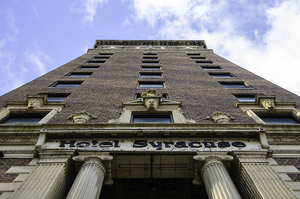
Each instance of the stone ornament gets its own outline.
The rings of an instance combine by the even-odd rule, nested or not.
[[[35,109],[41,107],[40,101],[36,99],[28,99],[28,108],[31,109]]]
[[[159,105],[162,97],[162,94],[158,94],[155,89],[148,89],[146,93],[142,93],[141,96],[143,99],[144,104],[147,108],[149,112],[155,112]]]
[[[232,120],[236,119],[234,118],[229,115],[225,113],[223,113],[219,111],[215,112],[214,111],[213,115],[209,116],[208,115],[206,119],[211,119],[216,123],[229,123],[231,119]]]
[[[265,100],[261,100],[261,105],[267,110],[274,109],[275,107],[275,103],[274,99],[263,99]]]
[[[86,111],[80,111],[82,112],[78,112],[68,117],[69,120],[73,120],[73,123],[87,123],[88,121],[92,119],[96,119],[97,117],[91,114]]]

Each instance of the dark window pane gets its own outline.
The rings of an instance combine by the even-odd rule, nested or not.
[[[239,96],[241,95],[235,95],[236,98],[241,102],[255,102],[255,98],[254,94],[253,96],[251,95],[247,96],[249,95]]]
[[[142,64],[159,64],[159,61],[157,60],[144,60],[143,59]]]
[[[139,87],[144,88],[163,88],[164,86],[163,82],[155,83],[147,83],[141,82],[143,83],[139,82]]]
[[[62,97],[58,96],[48,96],[47,99],[47,101],[51,102],[50,101],[56,102],[61,101],[62,101],[67,97],[65,96],[60,96]]]
[[[51,87],[63,87],[74,88],[79,86],[81,84],[79,83],[72,83],[74,84],[68,83],[59,83]]]
[[[171,114],[133,114],[131,123],[170,123],[174,122],[172,120]]]
[[[162,74],[160,73],[140,73],[140,77],[149,78],[158,78],[162,77]]]
[[[197,59],[195,60],[200,59],[206,59],[206,57],[198,56],[196,57],[191,57],[191,59]]]
[[[12,124],[18,124],[33,123],[37,123],[47,114],[13,114],[11,115],[2,121],[1,122],[1,123]]]
[[[154,67],[149,67],[141,66],[141,70],[160,70],[160,66],[156,67],[152,66]]]
[[[100,57],[94,57],[91,59],[101,59],[99,60],[104,59],[109,59],[111,57],[107,56],[102,56]]]
[[[221,70],[221,68],[219,67],[206,67],[202,66],[203,69],[206,70]]]
[[[88,77],[92,74],[90,73],[71,73],[65,76],[72,77]]]
[[[85,67],[81,66],[81,67],[77,69],[84,70],[96,70],[100,67]]]
[[[269,124],[299,124],[299,120],[294,117],[292,115],[270,114],[258,115],[260,114],[257,115],[266,123]]]
[[[210,74],[211,77],[216,78],[231,78],[234,77],[230,74]]]
[[[219,83],[225,88],[247,88],[244,83]]]
[[[106,61],[104,60],[90,60],[85,63],[90,64],[98,64],[103,63]]]
[[[213,62],[211,61],[206,61],[202,60],[204,61],[194,61],[198,64],[213,64]]]

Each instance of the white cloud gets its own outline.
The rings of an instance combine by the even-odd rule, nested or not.
[[[79,13],[81,13],[84,15],[82,20],[84,24],[87,23],[88,23],[91,25],[93,23],[95,15],[97,14],[96,11],[97,8],[99,4],[100,4],[107,1],[108,0],[77,0],[76,2],[72,4],[71,11]]]
[[[38,47],[37,43],[34,43],[33,47],[29,48],[24,54],[25,58],[26,58],[27,62],[35,64],[34,65],[34,67],[29,67],[32,69],[30,70],[31,72],[33,68],[34,71],[38,71],[38,75],[42,75],[46,73],[46,64],[47,62],[51,62],[51,60],[49,57],[49,56],[42,52],[42,50]],[[28,72],[28,68],[26,68],[27,70]],[[25,69],[24,71],[26,71]]]
[[[135,15],[130,19],[127,18],[125,25],[129,24],[128,20],[134,23],[146,23],[153,29],[157,30],[154,37],[169,39],[201,39],[205,40],[209,48],[213,48],[216,53],[245,68],[287,89],[300,95],[300,80],[297,76],[299,71],[298,66],[300,63],[300,47],[300,28],[298,28],[300,19],[300,0],[286,0],[279,3],[276,1],[262,1],[258,3],[250,0],[246,0],[239,2],[234,2],[223,0],[187,0],[183,1],[179,0],[154,0],[150,1],[138,0],[132,0]]]

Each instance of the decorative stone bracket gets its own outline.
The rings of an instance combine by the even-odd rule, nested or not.
[[[84,110],[85,111],[78,112],[68,117],[68,119],[73,121],[73,123],[86,123],[90,120],[92,119],[96,119],[97,117],[91,114]]]
[[[148,112],[155,112],[158,107],[160,104],[162,96],[162,94],[158,94],[155,89],[148,89],[146,93],[142,93],[141,96],[143,98],[143,102],[144,104],[147,108]]]
[[[225,113],[223,113],[219,111],[216,112],[215,112],[211,115],[206,117],[208,118],[205,119],[211,119],[216,123],[229,123],[230,121],[236,119],[234,118],[229,115]]]

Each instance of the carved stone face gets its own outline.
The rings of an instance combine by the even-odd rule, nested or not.
[[[158,106],[159,102],[158,104],[158,99],[147,99],[145,102],[145,104],[148,110],[150,109],[154,109],[155,110]]]
[[[40,102],[36,99],[32,99],[28,101],[28,107],[31,108],[35,108],[40,107]]]
[[[274,100],[272,99],[267,99],[263,101],[262,104],[264,108],[268,110],[274,108],[275,106]]]

